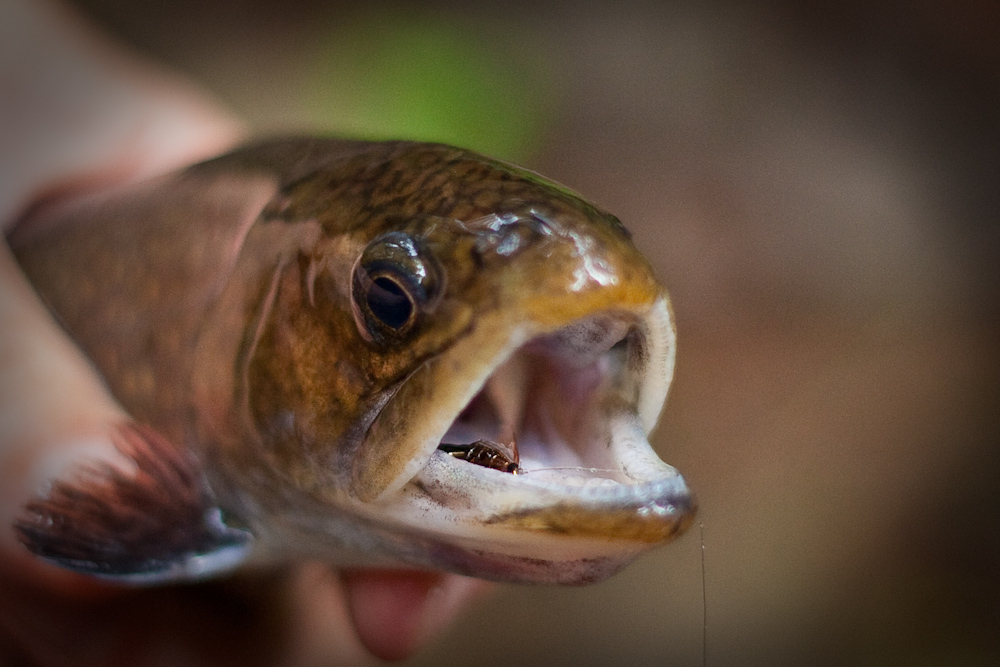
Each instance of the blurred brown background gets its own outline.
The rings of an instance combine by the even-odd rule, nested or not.
[[[707,665],[988,665],[1000,663],[1000,548],[998,290],[1000,283],[1000,9],[994,2],[796,2],[498,3],[355,4],[301,0],[277,2],[77,0],[84,13],[121,39],[195,77],[263,132],[301,130],[440,139],[499,154],[561,180],[614,212],[630,227],[673,295],[680,339],[677,379],[654,442],[665,459],[683,471],[701,500],[706,574]],[[410,665],[700,665],[703,659],[702,546],[695,530],[604,584],[582,589],[504,587]]]

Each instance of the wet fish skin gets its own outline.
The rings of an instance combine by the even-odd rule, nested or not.
[[[219,544],[231,549],[240,534],[251,558],[277,560],[308,555],[440,566],[493,578],[560,579],[549,570],[511,566],[546,546],[510,546],[485,554],[491,537],[441,536],[395,519],[385,498],[402,492],[428,455],[418,423],[446,405],[461,406],[516,338],[543,335],[594,313],[613,311],[639,327],[654,304],[665,303],[665,294],[619,221],[571,192],[530,172],[453,147],[409,142],[378,143],[300,138],[259,143],[151,182],[39,212],[10,238],[15,254],[41,295],[100,370],[113,393],[138,423],[150,426],[173,451],[167,457],[197,470],[214,504],[203,508]],[[374,321],[355,297],[359,258],[374,247],[394,261],[414,261],[423,291],[412,322],[399,332]],[[538,533],[606,529],[657,543],[681,531],[690,521],[694,504],[681,481],[672,492],[671,521],[638,519],[633,509],[610,508],[615,520],[595,521],[589,510],[569,507],[570,523],[559,510],[510,509],[518,524]],[[575,579],[604,577],[641,547],[599,548]],[[173,557],[183,563],[213,553],[210,540]],[[620,391],[638,403],[641,380],[629,377]],[[155,572],[171,559],[169,550],[144,567]],[[395,238],[412,244],[412,257],[401,260]]]

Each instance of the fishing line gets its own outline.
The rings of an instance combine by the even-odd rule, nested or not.
[[[704,520],[698,520],[700,547],[700,560],[702,607],[702,667],[707,667],[708,628],[707,601],[706,551],[704,529]],[[519,469],[517,474],[524,475],[534,472],[561,470],[584,471],[592,473],[604,472],[609,473],[616,472],[609,469],[587,468],[576,466],[564,466],[562,467],[536,468],[529,470]]]
[[[704,533],[704,522],[700,520],[699,525],[701,552],[701,566],[702,600],[703,633],[702,650],[702,667],[706,667],[707,663],[707,631],[708,627],[707,618],[707,595],[706,572],[705,546]]]
[[[536,472],[560,470],[585,471],[592,473],[604,472],[605,473],[612,473],[617,472],[611,469],[587,468],[578,466],[565,466],[561,467],[533,468],[529,470],[521,468],[518,474],[523,475]]]

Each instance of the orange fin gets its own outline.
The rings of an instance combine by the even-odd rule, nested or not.
[[[106,464],[89,465],[71,479],[54,481],[47,496],[27,503],[24,515],[14,526],[20,542],[37,556],[66,568],[110,579],[140,583],[192,579],[233,568],[247,555],[251,534],[226,526],[196,460],[186,451],[175,447],[151,428],[134,422],[117,427],[112,437],[117,449],[137,465],[133,475]]]

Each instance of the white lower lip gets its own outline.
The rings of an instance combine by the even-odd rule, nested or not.
[[[659,459],[648,443],[639,419],[634,415],[621,415],[611,419],[611,454],[615,464],[615,469],[598,469],[574,466],[560,467],[532,467],[532,461],[522,461],[523,472],[519,474],[506,473],[463,461],[438,450],[414,481],[424,489],[429,489],[438,502],[481,516],[510,511],[514,508],[542,508],[548,506],[584,503],[597,512],[601,503],[607,503],[609,507],[620,507],[624,504],[637,507],[671,498],[687,498],[688,492],[681,476],[676,470]]]

